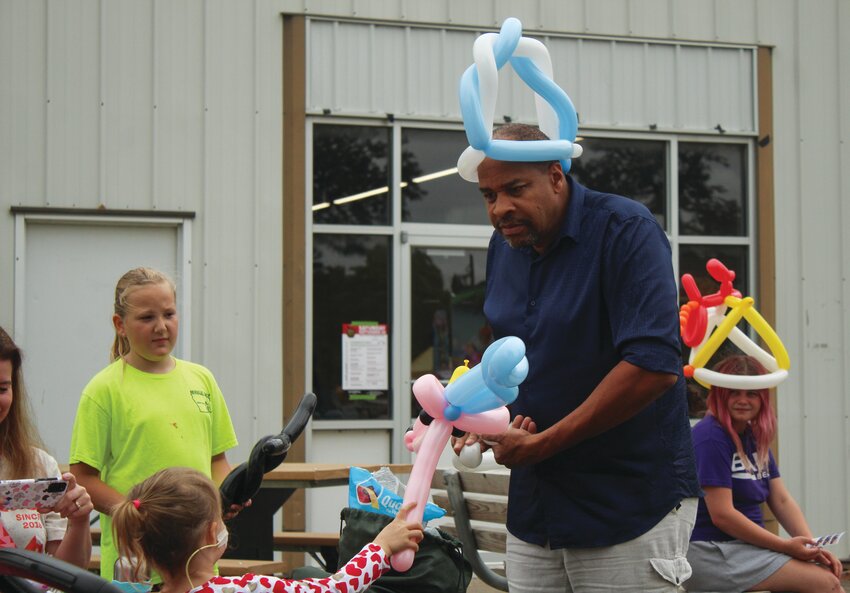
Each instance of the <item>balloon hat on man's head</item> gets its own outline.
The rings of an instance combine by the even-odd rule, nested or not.
[[[713,294],[702,296],[692,275],[686,273],[682,278],[682,285],[690,301],[680,308],[680,328],[684,343],[691,348],[688,364],[684,368],[684,374],[707,388],[713,385],[733,389],[761,389],[774,387],[787,378],[790,361],[787,351],[776,333],[754,307],[754,299],[750,297],[743,298],[740,292],[734,289],[735,272],[725,267],[718,259],[710,259],[705,266],[713,279],[721,283],[719,291]],[[722,374],[703,367],[727,337],[746,354],[758,360],[770,372],[764,375],[746,376]],[[742,318],[746,319],[771,350],[772,355],[753,342],[737,325]]]
[[[578,122],[576,111],[569,97],[552,79],[552,64],[547,48],[540,41],[522,36],[522,24],[515,18],[507,18],[499,33],[489,33],[478,36],[473,47],[474,63],[462,75],[460,83],[460,106],[466,132],[470,145],[461,155],[458,161],[458,171],[463,180],[478,182],[477,169],[486,156],[496,160],[531,162],[560,161],[565,174],[569,170],[571,159],[581,155],[583,149],[575,143]],[[508,61],[523,81],[534,91],[539,128],[550,140],[517,141],[493,139],[492,135],[499,80],[499,71]]]

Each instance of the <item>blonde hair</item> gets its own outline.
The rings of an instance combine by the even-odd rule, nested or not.
[[[12,384],[13,398],[7,415],[0,425],[0,453],[5,464],[4,479],[16,479],[37,477],[45,471],[35,453],[35,448],[43,448],[43,444],[31,419],[32,415],[24,384],[22,366],[23,355],[21,351],[6,331],[0,326],[0,361],[10,361],[12,368]]]
[[[174,467],[160,470],[130,490],[125,500],[112,508],[112,528],[119,555],[126,558],[135,557],[143,560],[143,564],[159,571],[173,574],[184,568],[191,555],[200,546],[205,532],[213,521],[221,522],[221,501],[218,489],[209,477],[191,468]],[[137,580],[143,567],[138,563],[134,568],[133,581]]]
[[[129,270],[121,277],[116,285],[114,303],[114,314],[118,315],[122,320],[126,318],[129,308],[127,300],[132,291],[142,286],[158,284],[167,284],[171,289],[176,299],[176,286],[169,276],[152,268],[140,267]],[[117,334],[117,330],[110,353],[110,361],[114,361],[125,356],[131,349],[128,339]]]

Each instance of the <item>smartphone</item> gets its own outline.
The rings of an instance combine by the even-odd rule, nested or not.
[[[60,478],[38,478],[36,479],[0,480],[0,511],[31,509],[37,510],[50,509],[64,496],[68,483]]]

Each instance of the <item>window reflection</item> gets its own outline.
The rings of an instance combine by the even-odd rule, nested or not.
[[[747,187],[746,146],[742,144],[679,142],[679,202],[680,232],[685,235],[745,236],[747,232]]]
[[[466,134],[461,130],[442,130],[403,128],[402,136],[402,220],[406,222],[469,224],[488,224],[486,212],[476,186],[461,179],[456,171],[457,159],[467,146]]]
[[[390,181],[390,161],[391,129],[386,127],[314,124],[313,130],[313,223],[330,224],[385,225],[390,223],[391,208]]]
[[[412,304],[411,327],[411,381],[425,374],[432,374],[447,382],[455,368],[468,360],[470,367],[478,364],[485,349],[492,341],[492,332],[483,315],[486,255],[486,249],[460,249],[414,248],[411,252]],[[412,397],[412,407],[414,416],[419,410],[418,402]]]
[[[319,399],[314,417],[318,419],[390,419],[390,391],[359,393],[344,391],[341,386],[341,340],[342,324],[354,321],[374,321],[387,324],[390,317],[390,238],[380,236],[314,234],[313,242],[313,389]]]
[[[741,292],[743,296],[751,296],[749,289],[750,283],[750,272],[748,266],[749,248],[745,246],[713,245],[680,245],[679,271],[680,277],[686,273],[692,275],[701,294],[706,295],[716,293],[719,289],[719,283],[710,276],[706,269],[706,264],[710,258],[717,258],[729,269],[735,272],[734,287]],[[697,418],[702,417],[706,410],[707,391],[694,381],[688,381],[689,416]],[[730,340],[726,340],[705,366],[710,368],[726,357],[742,353]],[[743,320],[736,326],[746,333],[752,333],[747,322]],[[680,284],[680,305],[686,303],[688,298]],[[683,344],[683,360],[687,361],[691,350]]]
[[[612,193],[635,199],[647,207],[654,215],[662,227],[667,231],[667,182],[666,143],[661,141],[597,138],[585,138],[579,142],[583,149],[583,154],[571,163],[571,173],[580,183],[594,190]]]

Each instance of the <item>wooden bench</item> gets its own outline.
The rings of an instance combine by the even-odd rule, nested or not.
[[[454,519],[454,525],[441,525],[440,527],[456,536],[463,544],[463,553],[471,564],[475,575],[488,585],[503,591],[508,591],[507,578],[489,567],[482,558],[481,551],[505,554],[507,533],[506,526],[509,473],[504,471],[480,472],[459,472],[454,469],[436,471],[432,483],[434,502],[446,510],[448,515]]]
[[[338,553],[339,533],[306,532],[292,531],[275,532],[273,541],[275,550],[287,552],[307,552],[328,571],[332,572],[336,570],[338,559]],[[250,566],[256,569],[245,572],[255,572],[255,574],[277,574],[283,570],[284,564],[267,560],[221,559],[219,563],[221,573],[225,576],[233,576],[229,573],[224,573],[225,568],[230,571],[232,563],[233,571],[242,566]],[[93,545],[99,545],[102,536],[100,527],[91,527],[91,537]],[[99,571],[99,557],[96,564]],[[228,565],[223,568],[223,562]]]
[[[275,550],[289,552],[308,552],[327,572],[335,572],[339,558],[338,549],[340,533],[336,532],[331,533],[317,532],[283,531],[278,531],[273,534],[273,546]]]
[[[223,558],[217,562],[220,576],[240,576],[247,573],[266,575],[282,575],[289,574],[291,569],[286,562],[280,561],[231,559]],[[100,556],[93,555],[89,563],[88,570],[99,574],[100,570]]]

